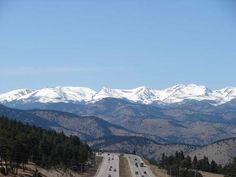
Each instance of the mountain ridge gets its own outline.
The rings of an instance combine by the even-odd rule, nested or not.
[[[0,115],[6,117],[29,124],[41,127],[41,128],[57,130],[55,131],[59,132],[63,132],[67,135],[75,135],[80,137],[84,141],[113,136],[133,136],[148,137],[154,139],[158,139],[161,143],[166,143],[166,141],[159,137],[155,137],[151,135],[137,133],[131,130],[125,128],[118,125],[113,124],[95,116],[79,116],[71,113],[53,110],[42,110],[38,109],[28,110],[24,110],[9,108],[0,104]]]
[[[236,87],[227,87],[222,89],[216,90],[212,90],[202,85],[197,85],[193,84],[185,85],[180,84],[166,89],[160,90],[154,89],[147,87],[139,87],[132,89],[113,89],[104,87],[100,91],[96,91],[87,87],[55,87],[38,89],[34,90],[28,89],[20,89],[0,94],[0,103],[5,104],[11,103],[12,104],[39,103],[81,103],[83,104],[94,103],[106,98],[114,98],[127,100],[131,102],[143,104],[152,104],[169,105],[183,102],[187,100],[206,101],[213,105],[221,105],[230,101],[236,98]]]

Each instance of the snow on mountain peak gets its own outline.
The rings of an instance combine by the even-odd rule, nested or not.
[[[227,87],[229,88],[220,89],[222,90],[217,90],[215,91],[215,95],[216,95],[221,99],[221,103],[225,103],[231,100],[236,98],[236,87]]]
[[[33,90],[25,89],[16,89],[18,90],[14,90],[0,95],[0,102],[8,102],[12,101],[17,100],[21,97],[30,93],[34,91]]]
[[[153,89],[146,87],[139,87],[134,89],[133,90],[133,91],[131,95],[130,96],[131,100],[135,102],[140,102],[146,104],[150,104],[154,101],[156,100],[156,91]]]
[[[70,103],[77,103],[82,102],[87,103],[96,102],[105,98],[116,98],[130,100],[128,101],[144,104],[161,103],[165,104],[169,104],[181,102],[185,100],[199,100],[197,101],[208,100],[213,101],[217,104],[222,104],[236,98],[236,88],[231,87],[219,90],[211,90],[204,86],[192,84],[187,85],[176,85],[172,87],[165,89],[161,90],[157,90],[146,87],[139,87],[132,89],[113,89],[104,87],[101,90],[97,92],[89,88],[83,87],[63,87],[45,88],[37,90],[22,89],[16,90],[0,95],[0,103],[5,103],[10,102],[19,101],[27,103],[34,103],[38,102],[43,103],[57,103],[61,102]]]
[[[157,94],[158,96],[158,100],[159,100],[166,103],[171,103],[180,102],[186,99],[191,99],[202,100],[209,96],[210,93],[212,93],[212,91],[206,87],[204,86],[199,86],[194,84],[190,84],[188,85],[176,85],[172,87],[163,90],[159,90]]]
[[[18,97],[17,100],[25,102],[34,102],[47,103],[66,102],[78,102],[87,101],[91,100],[93,96],[96,92],[93,90],[89,88],[81,87],[56,87],[54,88],[45,88],[37,90],[32,91],[27,93],[28,94],[23,94]],[[6,93],[10,95],[12,93],[10,92]],[[14,100],[9,100],[12,101]]]
[[[111,97],[114,98],[120,98],[129,100],[135,102],[139,102],[147,104],[151,102],[151,100],[155,100],[154,99],[152,99],[156,97],[153,90],[150,89],[146,87],[137,87],[139,88],[129,89],[116,89],[104,88],[99,91],[93,98],[93,101],[97,101],[102,99],[105,98]]]

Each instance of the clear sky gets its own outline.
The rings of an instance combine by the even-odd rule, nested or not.
[[[98,90],[104,86],[114,88],[130,88],[144,85],[153,88],[164,88],[178,84],[186,84],[191,83],[202,84],[214,89],[229,86],[236,86],[236,5],[233,0],[0,0],[0,92],[21,88],[38,88],[56,86],[86,86]]]

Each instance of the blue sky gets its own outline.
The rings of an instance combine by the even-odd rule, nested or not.
[[[68,85],[75,86],[86,86],[97,90],[104,86],[114,88],[130,88],[144,85],[153,88],[164,88],[180,83],[184,84],[193,83],[206,85],[211,88],[220,88],[228,86],[236,86],[236,24],[235,3],[231,0],[121,0],[67,0],[0,0],[0,77],[1,83],[0,92],[6,91],[18,88],[37,88]]]

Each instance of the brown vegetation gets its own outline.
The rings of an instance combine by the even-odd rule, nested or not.
[[[128,161],[126,157],[120,157],[119,168],[119,173],[120,177],[132,177],[132,176],[129,165]]]

